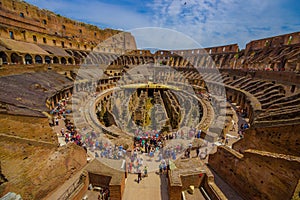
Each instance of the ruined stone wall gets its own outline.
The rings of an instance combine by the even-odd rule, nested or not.
[[[94,26],[75,21],[46,10],[42,10],[23,1],[18,1],[2,0],[0,6],[0,37],[7,38],[39,44],[43,44],[76,50],[87,51],[93,51],[111,54],[121,54],[125,53],[124,49],[131,50],[136,48],[136,44],[132,34],[110,29],[106,29],[102,30]],[[197,66],[201,66],[233,69],[238,68],[261,70],[268,69],[275,70],[296,71],[300,71],[300,62],[299,58],[300,50],[300,37],[299,32],[284,35],[261,39],[248,43],[246,49],[240,51],[237,44],[232,44],[202,49],[176,50],[169,51],[161,50],[153,54],[148,50],[136,50],[128,53],[129,58],[121,59],[115,62],[122,65],[131,64],[142,64],[148,62],[165,63],[171,66],[181,66],[188,67],[192,65]],[[85,55],[82,57],[73,52],[67,52],[78,58],[75,59],[76,64],[80,63]],[[210,59],[204,55],[210,55]],[[73,65],[73,61],[67,62]],[[5,58],[5,55],[0,56]]]
[[[175,95],[168,90],[166,91],[162,91],[161,94],[163,98],[162,97],[165,107],[165,108],[167,112],[170,123],[170,124],[173,129],[178,128],[180,120],[181,120],[181,115],[180,106],[177,99],[176,99]]]
[[[253,78],[260,79],[265,79],[269,80],[274,81],[277,83],[281,83],[286,85],[299,84],[300,84],[299,74],[298,74],[291,72],[284,72],[264,71],[253,71],[249,70],[231,69],[220,69],[219,71],[222,73],[226,73],[230,76],[235,79],[237,79],[237,77],[250,76]]]
[[[121,184],[119,185],[111,185],[109,186],[110,194],[110,199],[113,200],[121,200],[122,198],[125,187],[125,176],[126,175],[122,176]]]
[[[3,134],[14,137],[24,138],[33,140],[38,141],[48,142],[53,144],[56,145],[58,144],[58,140],[56,134],[51,128],[49,125],[49,122],[47,118],[40,118],[24,116],[23,116],[0,114],[0,133]]]
[[[239,49],[238,44],[231,44],[227,45],[212,47],[207,47],[203,49],[197,49],[179,50],[169,51],[171,55],[172,54],[176,54],[180,56],[190,56],[200,54],[221,54],[238,52]],[[159,55],[162,53],[160,52],[157,54]]]
[[[299,156],[300,148],[299,134],[300,130],[300,125],[291,125],[281,126],[277,127],[274,121],[274,127],[258,127],[260,128],[253,127],[245,132],[244,138],[233,145],[234,149],[240,152],[243,152],[248,149],[254,149],[271,152],[280,153],[284,154],[289,155]]]
[[[181,200],[181,196],[182,186],[171,186],[169,183],[168,188],[169,199],[172,200]]]
[[[108,176],[97,174],[95,174],[90,172],[88,173],[89,179],[89,183],[93,185],[93,186],[102,187],[104,188],[107,187],[111,179],[111,176],[107,175]]]
[[[21,195],[23,199],[42,199],[71,177],[83,167],[86,163],[86,154],[84,149],[75,144],[71,144],[58,148],[54,146],[46,146],[41,143],[40,145],[37,144],[33,145],[29,143],[21,143],[16,140],[4,140],[2,139],[0,143],[0,153],[2,172],[8,180],[7,183],[0,185],[0,196],[1,196],[10,191]]]
[[[246,52],[250,51],[251,50],[256,50],[261,49],[267,47],[276,47],[284,45],[290,45],[300,43],[300,32],[295,32],[293,33],[282,35],[266,38],[255,40],[252,41],[246,45]]]
[[[206,169],[206,173],[201,176],[203,176],[203,180],[201,184],[201,188],[202,186],[206,192],[212,200],[227,200],[227,198],[219,188],[216,184],[214,180],[214,176],[210,170],[208,169]]]
[[[215,154],[209,156],[209,165],[228,183],[239,193],[247,199],[255,200],[266,199],[279,200],[290,199],[292,196],[298,182],[300,175],[299,169],[300,165],[299,159],[296,157],[285,156],[280,154],[275,154],[251,150],[246,151],[243,155],[236,152],[236,151],[224,146],[220,146]]]
[[[89,180],[88,177],[87,172],[83,172],[81,175],[81,177],[79,179],[81,183],[81,185],[76,189],[71,198],[74,200],[82,200],[82,198],[87,191],[88,189],[89,184]]]
[[[208,47],[204,49],[210,54],[216,54],[231,53],[237,52],[239,51],[239,47],[238,44],[231,44],[227,45],[214,47]]]
[[[199,174],[192,174],[188,175],[181,175],[181,178],[180,176],[182,183],[182,190],[186,190],[190,187],[189,186],[193,185],[195,188],[199,188],[202,181],[203,177],[200,177]]]
[[[38,8],[23,1],[15,0],[14,1],[8,0],[2,0],[0,6],[0,37],[42,44],[80,50],[92,50],[100,43],[113,36],[121,32],[121,31],[110,29],[106,29],[102,30],[95,26],[72,20],[54,13],[50,11]],[[136,45],[134,39],[130,33],[124,33],[123,33],[106,42],[110,47],[110,49],[135,49]]]

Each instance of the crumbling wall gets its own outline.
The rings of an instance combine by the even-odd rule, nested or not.
[[[55,145],[58,145],[58,141],[56,133],[52,130],[49,124],[48,118],[41,118],[25,116],[13,115],[0,114],[0,134],[4,134],[6,135],[29,139],[31,139],[37,141],[47,142],[51,143]]]
[[[243,152],[248,149],[254,149],[271,152],[284,154],[289,155],[300,156],[300,145],[299,138],[300,126],[296,125],[276,126],[276,122],[274,122],[274,127],[261,127],[259,128],[253,127],[245,132],[244,139],[240,140],[233,145],[233,149],[240,152]]]
[[[246,199],[257,200],[263,199],[282,200],[291,198],[296,187],[300,176],[299,168],[300,166],[300,160],[296,157],[254,150],[247,150],[243,155],[225,146],[220,146],[215,154],[209,155],[209,165],[230,185]]]
[[[84,149],[72,143],[58,148],[54,146],[48,146],[36,144],[31,144],[21,143],[17,141],[9,140],[0,140],[0,156],[3,174],[7,177],[8,182],[0,186],[1,195],[3,195],[9,191],[14,192],[21,195],[23,199],[41,199],[59,186],[80,170],[86,163],[86,153]]]

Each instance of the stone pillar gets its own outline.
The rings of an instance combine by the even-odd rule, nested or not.
[[[52,109],[55,108],[55,104],[53,98],[50,99],[51,103]]]
[[[236,104],[239,105],[240,103],[240,94],[239,93],[235,93],[236,95]]]
[[[25,64],[27,64],[25,59],[25,55],[24,57],[22,57],[23,64],[27,65]]]
[[[55,98],[55,103],[56,105],[59,101],[58,95],[56,93]]]
[[[234,93],[230,93],[228,94],[232,96],[232,102],[236,102],[237,101],[237,97]]]
[[[291,71],[290,66],[291,65],[287,62],[286,62],[284,67],[285,69],[285,71]]]
[[[242,96],[241,101],[241,105],[240,105],[243,110],[245,106],[245,96]]]
[[[296,70],[298,72],[300,72],[300,60],[298,63],[297,61]]]

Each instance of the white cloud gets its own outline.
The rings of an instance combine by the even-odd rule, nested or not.
[[[285,12],[281,5],[286,1],[256,0],[249,1],[227,0],[210,1],[202,0],[185,0],[186,4],[183,3],[177,0],[165,0],[161,1],[154,1],[159,3],[154,4],[153,10],[155,11],[156,18],[158,21],[156,24],[162,27],[173,28],[189,35],[199,42],[204,46],[214,46],[233,43],[239,43],[242,48],[246,45],[244,44],[254,39],[266,37],[283,33],[282,24],[290,25],[292,27],[296,30],[295,24],[298,22],[298,30],[299,28],[299,18],[288,14],[290,12]],[[159,11],[171,8],[172,6],[175,11],[166,13]]]
[[[104,25],[110,28],[128,29],[146,27],[152,26],[156,27],[169,28],[179,31],[191,37],[197,41],[203,46],[216,46],[233,43],[239,43],[242,48],[251,40],[300,30],[300,18],[299,9],[294,8],[294,12],[290,12],[297,0],[254,0],[248,1],[232,0],[156,0],[146,1],[137,5],[143,12],[138,9],[131,7],[134,3],[130,1],[130,6],[122,1],[113,0],[108,3],[104,3],[99,0],[91,0],[87,2],[86,0],[59,0],[55,1],[37,0],[28,0],[40,7],[49,9],[71,18],[99,25]]]
[[[129,31],[135,36],[137,43],[138,47],[142,49],[147,48],[153,48],[158,49],[167,50],[186,49],[201,48],[201,47],[197,41],[185,34],[182,33],[171,29],[162,28],[158,27],[145,27],[147,28],[143,28],[133,29]]]
[[[82,21],[87,21],[88,23],[108,25],[103,28],[113,28],[126,29],[147,26],[151,25],[149,17],[129,8],[125,6],[99,2],[100,1],[94,0],[88,0],[90,1],[82,0],[68,1],[66,0],[48,1],[31,0],[27,1],[39,5],[40,7],[48,9],[61,14],[70,18]]]

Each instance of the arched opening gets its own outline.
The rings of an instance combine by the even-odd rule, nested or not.
[[[22,57],[15,53],[12,53],[11,56],[11,62],[14,64],[21,64],[22,62]]]
[[[72,58],[68,58],[68,62],[69,64],[73,64],[73,59]]]
[[[38,55],[36,55],[35,58],[35,63],[38,64],[42,64],[43,62],[42,57]]]
[[[79,52],[85,57],[87,57],[87,54],[83,51]]]
[[[50,64],[51,62],[51,58],[49,56],[45,56],[45,62],[46,64]]]
[[[92,59],[89,57],[87,57],[84,61],[83,63],[89,65],[93,64],[92,63]]]
[[[63,56],[61,59],[61,64],[66,64],[66,60]]]
[[[73,52],[70,50],[64,50],[71,56],[73,56]]]
[[[26,54],[25,57],[25,64],[32,64],[33,63],[32,56],[28,54]]]
[[[79,52],[75,51],[74,50],[74,54],[75,64],[80,64],[83,57],[82,56]]]
[[[75,58],[75,64],[80,64],[81,63],[79,58],[75,57],[74,60]]]
[[[53,57],[53,62],[54,64],[58,64],[59,63],[59,59],[57,57]]]
[[[6,53],[2,52],[0,52],[0,59],[2,59],[2,64],[7,64],[8,62],[8,58]],[[0,62],[1,64],[1,60]]]

